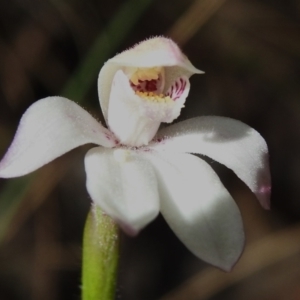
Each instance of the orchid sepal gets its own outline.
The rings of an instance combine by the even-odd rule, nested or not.
[[[226,271],[230,271],[240,256],[243,250],[245,240],[241,215],[237,206],[229,193],[225,188],[212,168],[203,160],[191,154],[168,152],[164,153],[154,151],[151,155],[145,154],[153,164],[158,179],[161,202],[161,210],[162,214],[171,228],[178,237],[191,252],[199,258],[213,265]]]
[[[270,209],[270,199],[271,185],[267,144],[260,134],[255,130],[242,122],[228,118],[213,116],[197,117],[170,126],[163,129],[159,132],[154,140],[148,147],[160,151],[168,151],[184,153],[192,153],[205,155],[233,170],[238,177],[245,183],[256,196],[263,208]]]
[[[127,149],[106,149],[102,147],[98,147],[90,149],[85,157],[85,168],[87,176],[86,187],[93,201],[98,205],[118,223],[129,232],[135,234],[156,217],[159,212],[159,199],[156,179],[153,168],[147,160],[134,151]]]
[[[50,97],[40,100],[31,105],[23,115],[20,121],[19,126],[11,145],[0,163],[0,177],[7,178],[22,176],[34,171],[56,158],[73,149],[83,144],[92,143],[106,147],[113,147],[117,144],[117,140],[113,134],[96,120],[87,112],[74,102],[62,97]]]

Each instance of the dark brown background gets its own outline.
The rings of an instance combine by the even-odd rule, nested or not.
[[[265,138],[269,146],[273,188],[272,195],[272,211],[264,212],[252,194],[232,173],[215,162],[211,162],[240,207],[245,224],[247,243],[244,254],[232,273],[226,274],[207,265],[191,255],[174,235],[160,216],[134,239],[122,235],[121,260],[117,299],[130,300],[216,300],[223,299],[300,300],[300,83],[300,2],[295,0],[213,0],[183,1],[177,0],[151,1],[128,34],[107,29],[115,14],[125,2],[120,0],[0,0],[0,157],[4,154],[12,139],[21,115],[30,104],[43,97],[62,94],[67,84],[87,56],[100,34],[106,34],[107,46],[111,56],[145,38],[155,35],[168,35],[178,42],[193,64],[207,73],[191,78],[192,89],[181,118],[205,115],[219,115],[238,119],[257,129]],[[85,188],[83,161],[84,154],[90,145],[74,150],[38,171],[25,192],[15,206],[11,196],[0,194],[0,300],[66,300],[80,299],[81,241],[84,223],[90,204],[90,200]],[[72,100],[78,101],[95,116],[101,118],[96,89],[96,76],[92,76],[91,86],[82,99],[74,91]],[[0,180],[0,191],[7,191],[8,180]],[[96,58],[95,64],[101,64],[103,60]],[[112,45],[122,38],[117,47]]]

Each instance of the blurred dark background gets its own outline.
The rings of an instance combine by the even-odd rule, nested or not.
[[[0,8],[0,158],[4,154],[12,139],[22,114],[30,104],[41,98],[52,95],[64,95],[80,103],[95,116],[101,119],[96,86],[97,74],[104,61],[117,53],[150,36],[167,35],[176,41],[195,66],[205,71],[204,75],[192,77],[190,95],[180,119],[203,115],[218,115],[234,118],[250,125],[260,132],[269,145],[273,189],[271,212],[263,211],[252,194],[230,171],[214,162],[210,161],[237,202],[243,215],[247,241],[244,254],[232,272],[227,274],[205,264],[190,254],[175,236],[161,217],[144,229],[137,238],[129,238],[122,234],[121,255],[117,300],[209,300],[230,299],[293,300],[300,299],[300,80],[300,1],[294,0],[185,0],[132,0],[128,1],[114,0],[1,0]],[[90,206],[90,199],[85,189],[84,154],[92,146],[84,146],[69,153],[31,175],[18,179],[0,181],[0,300],[71,300],[80,299],[81,241],[85,219]]]

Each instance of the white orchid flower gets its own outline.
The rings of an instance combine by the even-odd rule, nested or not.
[[[193,73],[202,73],[195,68],[172,41],[166,38],[158,37],[143,42],[109,60],[101,70],[98,83],[101,107],[109,129],[104,127],[82,108],[70,100],[60,97],[49,97],[36,102],[24,113],[14,139],[6,154],[0,163],[0,177],[7,178],[25,175],[37,169],[74,148],[87,143],[93,143],[100,146],[89,150],[85,157],[85,168],[87,176],[87,189],[93,201],[115,220],[128,232],[135,234],[156,217],[160,211],[175,233],[192,253],[205,261],[225,270],[230,270],[239,257],[243,249],[244,237],[242,220],[238,207],[213,170],[206,162],[190,153],[205,155],[233,170],[236,174],[251,190],[264,208],[269,209],[270,180],[268,164],[268,150],[265,141],[257,131],[238,121],[221,117],[199,117],[184,121],[157,131],[161,122],[172,122],[179,115],[189,91],[189,78]]]

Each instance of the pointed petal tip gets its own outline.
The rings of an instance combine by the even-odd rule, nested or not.
[[[195,74],[205,74],[205,71],[200,70],[196,68],[193,69],[195,70],[193,70]]]
[[[218,269],[227,273],[231,272],[239,261],[241,257],[244,250],[245,242],[244,240],[243,246],[238,256],[236,256],[233,260],[232,258],[228,259],[229,258],[222,259],[218,258],[220,259],[217,261],[212,261],[204,260],[206,263]],[[199,257],[196,255],[198,258],[203,260],[203,258]]]
[[[3,172],[0,167],[0,178],[5,179],[7,179],[17,177],[23,176],[23,174],[21,175],[13,175],[5,174],[5,169]]]
[[[0,162],[0,178],[6,179],[18,177],[26,175],[30,173],[23,169],[23,168],[22,164],[16,164],[12,166],[11,166],[13,161],[12,156],[13,158],[15,149],[14,145],[11,145]]]
[[[243,235],[243,240],[241,244],[241,246],[238,252],[234,251],[239,254],[237,255],[231,256],[230,258],[226,258],[221,260],[217,262],[208,262],[208,263],[224,272],[228,273],[232,271],[234,271],[233,270],[239,261],[244,251],[245,247],[245,235]]]
[[[227,272],[225,273],[230,273],[233,269],[237,262],[233,263],[233,264],[220,267],[216,266],[218,268],[222,271]]]
[[[223,265],[221,266],[217,265],[213,265],[212,263],[212,267],[213,266],[224,272],[229,273],[232,271],[236,263],[229,265]]]
[[[5,174],[5,168],[3,166],[3,161],[5,157],[0,161],[0,178],[8,178]]]
[[[267,210],[270,210],[271,206],[270,203],[271,189],[271,185],[262,185],[259,190],[255,193],[258,200],[262,207]]]
[[[141,229],[140,228],[136,228],[130,224],[123,221],[117,218],[110,217],[109,215],[104,212],[104,215],[108,216],[112,221],[113,222],[118,225],[121,230],[127,235],[131,237],[136,237],[139,233]]]
[[[129,224],[127,224],[119,220],[116,220],[116,222],[120,227],[125,234],[131,237],[135,237],[139,234],[140,230],[141,229],[137,229],[133,227]]]
[[[225,261],[217,265],[216,263],[216,265],[212,263],[212,265],[213,265],[223,271],[228,273],[232,271],[234,271],[233,270],[239,261],[244,251],[245,247],[245,235],[243,235],[243,241],[242,241],[240,250],[238,255],[235,256],[235,258],[228,262],[229,261]]]

